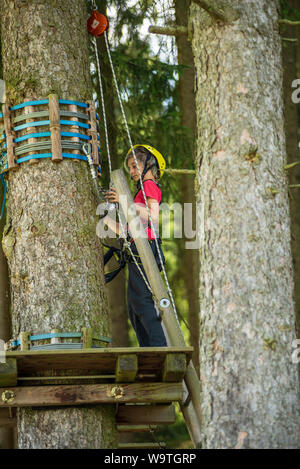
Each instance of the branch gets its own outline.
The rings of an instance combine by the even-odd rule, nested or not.
[[[298,26],[300,25],[300,21],[293,21],[285,19],[281,19],[277,21],[279,22],[277,23],[281,24],[285,24],[293,26]]]
[[[195,175],[196,171],[194,170],[183,169],[179,169],[168,168],[163,171],[167,174],[176,175],[184,174],[187,175]]]
[[[235,10],[222,2],[218,0],[194,0],[192,1],[198,5],[206,11],[213,17],[216,19],[226,23],[234,21],[238,19],[239,13]]]
[[[175,27],[168,26],[162,27],[153,25],[148,28],[149,33],[155,34],[159,34],[171,36],[187,36],[188,34],[188,28],[184,26],[173,26]]]
[[[283,42],[284,41],[291,42],[298,42],[298,39],[296,38],[290,38],[282,37]]]
[[[283,169],[288,169],[292,168],[297,165],[300,164],[300,161],[296,161],[296,162],[291,163],[284,166]]]

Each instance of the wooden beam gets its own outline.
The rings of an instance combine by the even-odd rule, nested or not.
[[[69,111],[76,113],[78,112],[78,108],[76,104],[69,104],[68,107]],[[78,133],[78,127],[76,124],[69,126],[69,131],[73,133]],[[80,143],[80,138],[78,137],[70,137],[70,141],[81,144]],[[77,122],[80,120],[76,117],[70,117],[69,120],[72,121]],[[77,150],[70,150],[70,153],[73,154],[80,154],[81,152]],[[79,160],[75,158],[74,157],[73,162],[80,164],[80,160]],[[72,97],[70,99],[75,101],[77,100]]]
[[[132,425],[130,424],[139,425],[170,425],[175,423],[175,408],[173,404],[163,405],[165,404],[158,404],[154,405],[120,405],[117,412],[116,419],[117,425]]]
[[[52,154],[52,161],[59,162],[63,160],[62,154],[61,133],[60,116],[59,103],[58,96],[54,94],[49,94],[49,110],[50,130],[51,134]]]
[[[11,112],[8,104],[7,103],[3,105],[3,115],[5,131],[7,149],[7,153],[8,169],[12,169],[14,170],[18,169],[18,165],[15,161],[14,147],[15,149],[16,144],[14,143],[15,133],[13,130],[11,116]]]
[[[93,332],[91,328],[84,327],[83,329],[82,327],[82,344],[83,342],[82,348],[84,349],[88,348],[92,348],[92,340]]]
[[[0,418],[0,428],[3,427],[10,428],[14,428],[17,424],[17,419],[15,418]]]
[[[188,28],[184,26],[168,26],[160,27],[162,26],[151,25],[148,30],[148,32],[152,34],[156,34],[172,36],[187,36],[188,34]]]
[[[90,141],[92,148],[92,156],[93,162],[95,165],[99,165],[98,141],[97,136],[97,123],[95,105],[94,101],[88,101],[89,106],[88,110],[90,119],[89,120],[90,129],[86,133],[91,137],[91,141]]]
[[[118,448],[119,449],[125,450],[126,449],[158,449],[167,447],[165,442],[146,442],[144,443],[119,443]]]
[[[17,363],[16,359],[9,358],[8,360],[7,358],[5,363],[0,363],[0,387],[12,386],[16,386],[17,382]]]
[[[20,332],[19,336],[20,344],[20,349],[22,352],[30,350],[29,349],[29,340],[30,332]]]
[[[280,24],[284,24],[292,26],[298,26],[300,25],[300,21],[295,21],[284,19],[279,19],[278,22]]]
[[[117,425],[117,429],[119,433],[146,433],[153,432],[158,430],[158,426],[156,425]]]
[[[225,23],[229,23],[238,19],[239,17],[239,13],[228,5],[223,2],[219,0],[191,0],[198,5],[210,14],[213,18]]]
[[[95,374],[115,374],[116,362],[118,356],[125,355],[135,355],[138,357],[139,371],[139,379],[143,379],[140,375],[148,376],[153,374],[152,381],[159,381],[165,357],[169,353],[184,353],[189,362],[193,351],[193,347],[149,347],[145,348],[137,347],[121,348],[97,348],[77,350],[49,350],[34,351],[30,350],[22,352],[18,351],[14,351],[6,352],[6,358],[16,358],[18,366],[18,373],[20,377],[25,377],[36,376],[40,371],[44,374],[49,370],[64,370],[68,369],[77,370],[95,370]]]
[[[184,169],[180,169],[166,168],[164,171],[164,173],[174,175],[191,175],[195,176],[196,172],[195,170]]]
[[[117,384],[71,385],[43,386],[32,386],[0,388],[0,407],[35,407],[79,405],[112,404],[117,403],[163,403],[177,401],[182,401],[183,392],[181,383],[137,383],[131,384]],[[5,399],[1,398],[4,392]],[[9,402],[6,400],[9,396]]]
[[[116,382],[120,383],[121,382],[134,382],[136,378],[138,369],[138,360],[137,355],[128,354],[126,355],[121,355],[117,357],[116,366]]]
[[[24,108],[25,115],[26,114],[30,114],[35,112],[35,107],[29,105]],[[36,127],[32,126],[34,127],[27,127],[26,132],[30,134],[32,133],[36,133]],[[29,164],[39,164],[39,159],[34,158],[30,160],[29,159]],[[29,144],[33,144],[37,142],[38,141],[34,138],[29,138],[27,142]],[[32,123],[36,120],[33,118],[29,118],[24,122],[28,123]],[[32,149],[29,153],[29,155],[32,155],[36,152]],[[27,102],[32,101],[30,100],[32,99],[28,98],[26,100]]]
[[[182,381],[185,375],[187,366],[186,365],[186,358],[184,354],[168,354],[165,359],[162,375],[162,380],[165,382],[178,382]]]
[[[15,427],[17,423],[16,414],[16,413],[15,409],[9,408],[0,408],[0,427]]]

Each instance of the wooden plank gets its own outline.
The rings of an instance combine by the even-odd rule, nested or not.
[[[121,433],[145,433],[154,432],[158,430],[158,426],[156,425],[118,425],[117,428],[118,432]]]
[[[107,384],[77,385],[12,387],[0,389],[0,407],[32,407],[78,405],[110,404],[130,402],[131,403],[163,403],[177,401],[182,401],[183,395],[182,383],[136,383],[130,384],[124,383],[123,385]],[[8,402],[1,397],[4,393],[11,398]]]
[[[17,422],[16,415],[16,410],[11,408],[0,408],[0,427],[12,427],[16,426]]]
[[[29,349],[29,340],[30,332],[21,332],[19,335],[20,344],[20,348],[22,352],[24,351],[28,351]]]
[[[0,428],[2,427],[11,428],[15,427],[17,424],[17,419],[15,418],[0,418]]]
[[[167,447],[165,442],[145,442],[143,443],[119,443],[118,448],[123,450],[126,449],[158,449]]]
[[[95,103],[92,101],[88,101],[89,107],[88,109],[90,118],[89,121],[90,129],[88,129],[87,134],[91,137],[91,141],[90,141],[92,148],[92,156],[93,162],[95,165],[99,165],[98,141],[97,138],[97,123],[96,116]]]
[[[124,355],[118,355],[116,363],[116,382],[134,382],[136,378],[138,369],[138,360],[137,355],[129,354]]]
[[[9,107],[8,104],[4,104],[3,107],[3,111],[4,123],[6,139],[7,150],[8,168],[9,169],[14,169],[14,170],[18,169],[18,165],[15,161],[15,159],[14,148],[16,144],[14,142],[15,134],[12,129],[11,112]]]
[[[16,386],[17,384],[17,363],[16,359],[10,358],[8,360],[7,358],[5,363],[0,363],[0,387],[12,386]]]
[[[51,344],[60,344],[62,342],[61,338],[57,337],[52,337],[50,341]],[[59,329],[53,329],[52,328],[51,333],[56,334],[56,333],[60,333],[62,331]]]
[[[182,381],[185,375],[186,371],[186,358],[185,354],[179,353],[169,353],[165,358],[162,376],[162,380],[165,382],[177,382]]]
[[[49,110],[50,130],[51,134],[52,154],[52,161],[59,162],[63,160],[62,154],[61,135],[60,115],[59,104],[58,96],[54,94],[49,94]]]
[[[28,105],[24,109],[25,114],[30,114],[35,112],[37,107],[36,106],[32,106]],[[32,126],[34,127],[29,127],[26,129],[26,133],[30,134],[32,133],[36,133],[36,127]],[[37,139],[35,138],[29,138],[27,142],[28,144],[32,144],[37,143]],[[30,160],[29,159],[29,164],[37,164],[39,163],[39,159],[34,158]],[[32,123],[36,120],[33,118],[29,118],[24,122],[28,123]],[[29,152],[29,156],[35,153],[35,151],[33,150]],[[27,98],[25,101],[29,102],[33,99]]]
[[[93,332],[91,328],[84,327],[83,329],[82,327],[82,344],[83,342],[82,348],[84,349],[91,348],[92,346],[92,340]]]
[[[139,366],[139,374],[148,375],[153,374],[152,380],[159,380],[163,366],[165,358],[168,353],[185,353],[188,362],[192,357],[193,347],[180,348],[176,347],[149,347],[145,348],[135,347],[131,348],[102,348],[96,349],[74,350],[27,351],[21,352],[15,351],[7,352],[6,357],[17,358],[19,376],[27,377],[37,372],[44,372],[48,370],[81,369],[96,370],[102,374],[114,374],[116,366],[117,357],[123,355],[137,355]]]
[[[77,105],[75,104],[70,104],[69,106],[68,104],[69,111],[77,113],[78,109]],[[78,126],[76,125],[71,125],[68,130],[69,131],[74,133],[78,133]],[[78,137],[71,137],[67,139],[76,143],[80,143],[80,138]],[[69,120],[72,121],[77,122],[80,120],[76,117],[70,117]],[[80,151],[76,150],[70,150],[69,152],[73,154],[80,154]],[[73,162],[80,163],[80,160],[74,159],[73,158]],[[71,97],[70,99],[75,101],[75,99]]]
[[[120,405],[117,412],[116,419],[117,425],[129,425],[133,424],[138,425],[170,425],[175,423],[175,408],[173,404],[158,404],[154,405]]]

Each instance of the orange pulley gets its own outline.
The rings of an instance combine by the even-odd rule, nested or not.
[[[108,29],[109,25],[108,20],[104,15],[100,13],[96,10],[93,10],[91,15],[87,22],[87,26],[88,32],[92,35],[97,37],[103,35],[106,30]]]

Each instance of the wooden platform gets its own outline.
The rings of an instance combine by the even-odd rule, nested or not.
[[[183,396],[182,382],[193,350],[191,347],[164,347],[150,348],[115,348],[45,351],[7,352],[6,363],[0,365],[0,407],[28,407],[78,405],[89,405],[120,403],[168,403],[182,400]]]
[[[17,385],[32,385],[48,379],[50,385],[53,380],[59,380],[58,375],[69,379],[103,379],[109,382],[161,381],[170,382],[177,382],[182,381],[186,367],[190,360],[193,351],[192,347],[181,348],[177,347],[159,347],[135,348],[105,348],[77,350],[6,352],[6,363],[15,361],[17,370]],[[1,369],[6,364],[0,364],[0,386],[6,386],[1,379]]]

